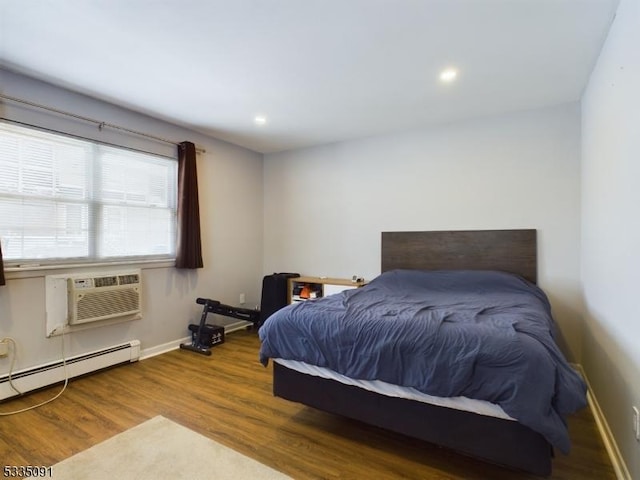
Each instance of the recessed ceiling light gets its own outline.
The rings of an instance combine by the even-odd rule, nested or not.
[[[266,117],[262,115],[258,115],[254,117],[254,123],[257,125],[265,125],[267,121]]]
[[[440,73],[440,79],[442,82],[449,83],[453,81],[457,78],[457,74],[458,74],[457,70],[453,68],[447,68]]]

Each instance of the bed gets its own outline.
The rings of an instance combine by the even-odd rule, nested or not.
[[[264,364],[273,359],[273,395],[443,446],[479,459],[542,476],[551,474],[554,447],[568,452],[569,440],[564,417],[586,405],[586,384],[569,366],[552,339],[554,326],[546,296],[535,284],[537,280],[536,230],[484,230],[480,231],[382,232],[381,275],[364,287],[303,304],[289,306],[275,313],[260,329],[261,346],[260,359]],[[501,302],[504,297],[518,311],[505,310]],[[504,342],[505,353],[492,354]],[[293,326],[294,317],[303,322]]]

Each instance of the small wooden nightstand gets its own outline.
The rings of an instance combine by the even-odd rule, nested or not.
[[[310,299],[324,297],[333,294],[339,293],[345,290],[361,287],[367,282],[354,282],[348,279],[321,277],[302,276],[288,279],[288,302],[289,304]]]

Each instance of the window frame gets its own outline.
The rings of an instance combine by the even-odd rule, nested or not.
[[[85,137],[47,128],[32,125],[7,119],[0,119],[0,125],[39,132],[46,135],[83,142],[89,145],[91,149],[90,158],[87,162],[87,167],[92,170],[88,177],[92,191],[86,199],[78,201],[78,205],[87,205],[89,211],[88,218],[89,226],[87,236],[88,251],[86,255],[62,257],[30,258],[7,258],[7,253],[3,247],[4,265],[6,270],[11,271],[30,269],[36,270],[47,269],[133,264],[163,264],[167,262],[175,262],[177,242],[178,162],[177,156],[169,156]],[[172,171],[168,178],[166,194],[171,198],[167,200],[171,221],[168,232],[170,237],[170,253],[154,254],[111,256],[97,257],[98,247],[101,240],[102,230],[100,222],[101,213],[91,214],[92,209],[98,211],[111,204],[103,200],[96,200],[94,191],[96,180],[99,175],[101,157],[104,153],[97,153],[102,148],[117,150],[156,158],[161,162],[165,162],[172,165]],[[10,197],[19,198],[30,198],[21,192],[16,195],[4,192],[0,194],[0,204],[5,199]],[[53,195],[41,198],[51,200],[64,202],[64,200]],[[146,206],[142,208],[153,208]]]

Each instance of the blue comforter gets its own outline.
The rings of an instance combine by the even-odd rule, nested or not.
[[[540,433],[553,445],[566,453],[571,447],[564,417],[586,405],[586,387],[583,381],[567,363],[554,340],[554,325],[547,297],[538,287],[517,276],[501,272],[483,271],[424,271],[394,270],[381,275],[364,287],[319,299],[290,305],[272,315],[259,330],[261,341],[260,360],[265,366],[270,358],[292,359],[327,368],[355,379],[376,380],[413,388],[430,395],[445,397],[463,396],[495,403],[519,422]]]

